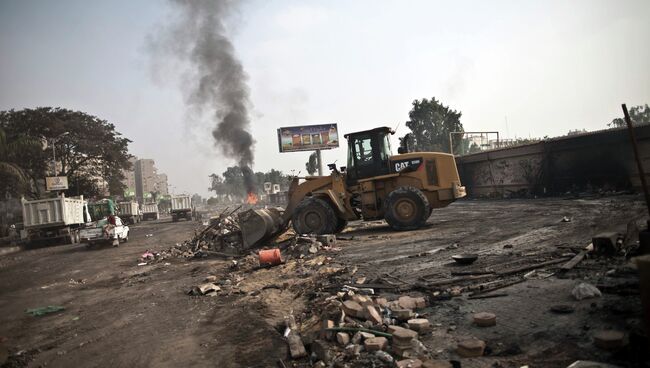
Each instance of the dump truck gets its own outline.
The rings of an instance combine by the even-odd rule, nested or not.
[[[244,244],[249,247],[282,231],[291,223],[298,234],[329,234],[341,232],[349,221],[362,219],[367,221],[384,219],[392,229],[400,231],[417,229],[422,227],[434,209],[444,207],[467,194],[461,183],[453,155],[439,152],[409,152],[406,146],[401,146],[398,155],[391,154],[390,137],[395,132],[386,126],[374,129],[347,134],[348,146],[347,167],[337,168],[335,164],[327,165],[332,173],[328,176],[293,177],[288,193],[288,204],[282,213],[265,209],[251,210],[243,213],[240,222]]]
[[[135,224],[141,222],[141,215],[139,205],[137,202],[133,201],[118,202],[118,207],[119,215],[123,221],[129,224]]]
[[[171,211],[172,221],[177,222],[180,218],[184,218],[188,220],[192,220],[193,211],[191,197],[188,195],[177,195],[171,197]]]
[[[90,215],[92,219],[97,220],[116,214],[116,209],[113,200],[109,199],[103,199],[88,204],[88,208]]]
[[[65,243],[79,243],[80,239],[79,234],[79,229],[84,223],[92,221],[87,209],[87,202],[84,201],[83,196],[67,198],[62,194],[55,198],[32,200],[21,199],[22,204],[24,232],[22,232],[24,239],[31,243],[42,241],[61,241]]]
[[[154,203],[150,203],[152,204],[143,204],[141,208],[142,216],[142,220],[158,220],[160,216],[159,213],[158,204]]]

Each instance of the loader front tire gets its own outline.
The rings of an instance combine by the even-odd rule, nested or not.
[[[313,197],[308,197],[301,201],[296,208],[292,219],[294,230],[299,234],[334,234],[338,224],[336,215],[329,203],[321,199]]]
[[[406,187],[400,187],[388,194],[385,204],[385,219],[390,226],[396,230],[413,230],[422,227],[425,223],[430,214],[430,206],[427,199],[419,189],[412,187],[404,186]]]
[[[337,234],[343,231],[346,227],[348,223],[347,220],[341,219],[342,218],[337,218],[337,224],[335,229],[335,233],[337,233]]]

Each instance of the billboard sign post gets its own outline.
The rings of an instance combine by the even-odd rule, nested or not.
[[[67,190],[68,188],[68,181],[67,176],[55,176],[53,177],[46,177],[46,190],[49,191],[54,191]]]
[[[337,124],[322,124],[318,125],[309,125],[289,127],[282,127],[277,130],[279,149],[281,153],[289,152],[310,151],[316,151],[318,164],[318,174],[322,176],[321,150],[331,149],[339,147],[339,137]]]

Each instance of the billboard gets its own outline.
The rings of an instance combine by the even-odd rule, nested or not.
[[[280,152],[288,152],[331,149],[339,147],[339,140],[337,124],[323,124],[319,125],[313,125],[278,128],[278,139]]]
[[[67,190],[68,188],[68,181],[67,176],[59,176],[55,177],[46,177],[46,190],[49,191]]]

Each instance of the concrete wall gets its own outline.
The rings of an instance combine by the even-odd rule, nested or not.
[[[599,188],[617,190],[635,188],[641,188],[628,131],[622,127],[600,131],[551,139],[527,145],[488,151],[457,157],[457,164],[462,183],[467,187],[469,196],[503,196],[531,194],[560,194],[569,191],[581,191]],[[636,126],[635,131],[646,177],[650,183],[650,124]]]

